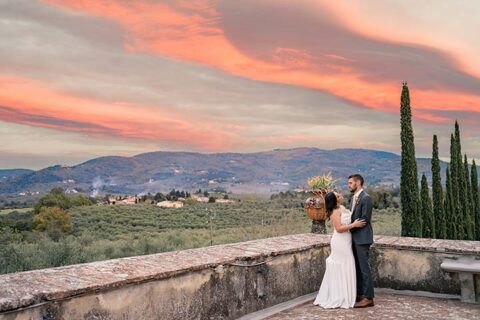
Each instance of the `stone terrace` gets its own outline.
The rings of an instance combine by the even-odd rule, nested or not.
[[[421,320],[454,319],[458,320],[467,319],[480,319],[480,305],[463,303],[457,300],[404,295],[387,293],[377,293],[375,300],[376,305],[374,307],[361,309],[324,309],[317,306],[310,302],[278,313],[272,316],[265,318],[269,320],[296,320],[333,319],[337,320],[342,319],[370,319],[374,320],[381,319],[385,320],[392,319],[417,319]]]
[[[330,236],[311,234],[293,235],[179,251],[109,260],[48,269],[0,275],[0,320],[22,319],[234,319],[317,292],[325,270],[325,260],[329,253]],[[480,241],[458,241],[376,236],[372,250],[371,261],[376,287],[404,290],[416,290],[456,296],[460,295],[460,282],[457,274],[441,271],[440,264],[447,259],[465,259],[480,260]],[[365,310],[348,312],[340,310],[322,312],[322,315],[347,318],[352,314],[366,316],[373,312],[372,317],[379,318],[393,314],[387,310],[406,313],[413,317],[422,309],[427,316],[434,306],[438,305],[438,315],[445,311],[440,305],[451,305],[454,316],[472,318],[478,311],[477,305],[466,305],[454,300],[433,300],[426,298],[380,294],[376,301],[378,306]],[[307,319],[320,318],[319,309],[307,304],[276,315],[288,319],[303,314]],[[476,276],[476,283],[480,288],[480,279]]]

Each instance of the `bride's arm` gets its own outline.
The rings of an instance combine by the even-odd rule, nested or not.
[[[331,216],[331,220],[333,225],[335,229],[338,233],[343,233],[348,231],[356,227],[362,227],[365,225],[365,221],[358,219],[356,220],[352,223],[346,225],[342,225],[341,222],[340,218],[341,212],[339,209],[334,210],[334,211]]]

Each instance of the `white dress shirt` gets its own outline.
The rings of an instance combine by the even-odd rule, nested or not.
[[[353,214],[356,204],[357,200],[360,194],[363,190],[363,188],[362,188],[356,192],[353,197],[352,202],[352,210],[351,210]]]

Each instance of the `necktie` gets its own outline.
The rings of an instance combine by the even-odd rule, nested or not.
[[[355,208],[357,199],[357,195],[354,195],[353,199],[352,200],[351,212],[353,213]]]

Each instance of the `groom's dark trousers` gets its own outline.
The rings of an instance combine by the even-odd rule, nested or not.
[[[352,247],[355,259],[356,272],[357,286],[357,296],[364,296],[369,299],[374,298],[373,282],[369,262],[369,252],[370,246],[369,244],[363,245],[357,245],[353,244]]]
[[[351,218],[352,222],[359,218],[364,220],[368,223],[362,228],[355,228],[351,229],[352,239],[352,248],[355,260],[357,284],[357,295],[365,296],[368,299],[373,299],[374,295],[373,282],[371,270],[369,262],[369,251],[370,247],[373,242],[373,232],[371,224],[371,219],[373,208],[373,204],[371,198],[366,192],[362,191],[357,199]],[[350,207],[351,209],[353,206],[353,202]]]

